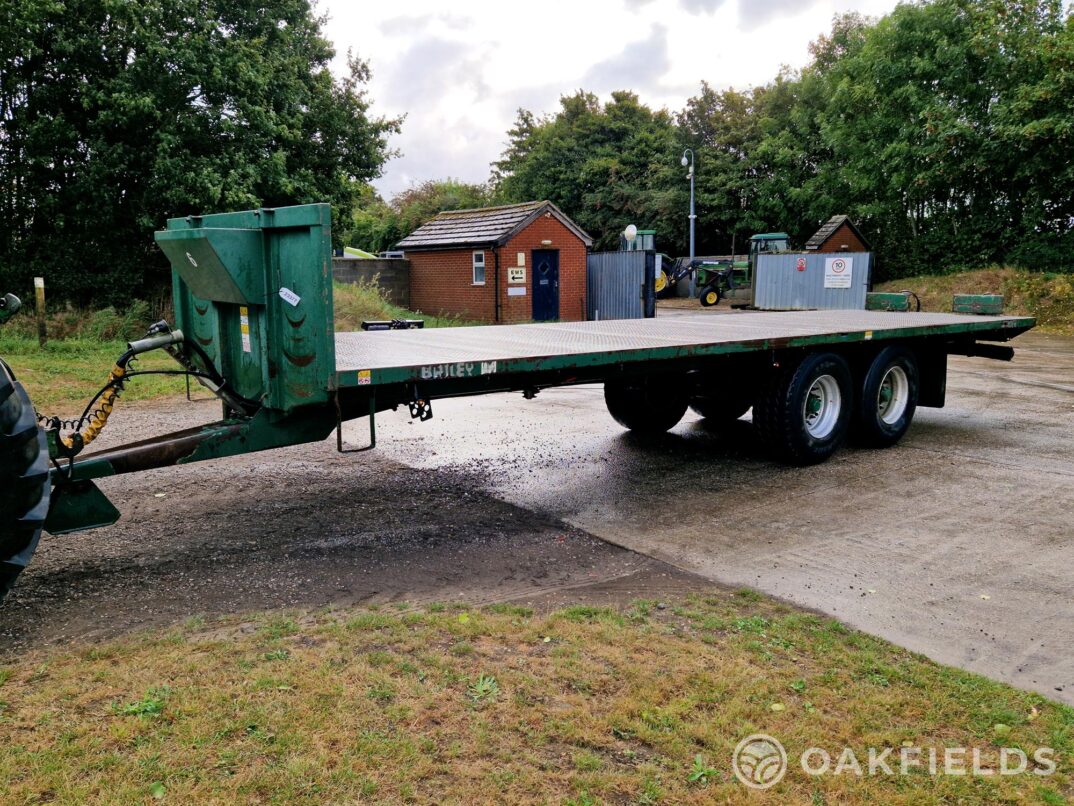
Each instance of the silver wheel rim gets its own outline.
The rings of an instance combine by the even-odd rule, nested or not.
[[[877,414],[880,421],[888,425],[894,425],[902,418],[906,410],[909,398],[909,382],[905,370],[900,366],[891,366],[885,374],[879,387],[877,403]]]
[[[842,406],[842,397],[838,382],[832,375],[822,375],[814,380],[805,397],[803,404],[803,421],[807,433],[814,439],[825,439],[834,431],[840,415]]]

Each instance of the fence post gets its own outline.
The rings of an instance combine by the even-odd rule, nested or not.
[[[35,296],[36,318],[39,346],[43,348],[47,342],[47,332],[45,314],[45,286],[43,277],[34,277]]]

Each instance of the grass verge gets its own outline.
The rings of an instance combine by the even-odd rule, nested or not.
[[[37,410],[42,414],[72,417],[78,415],[89,400],[108,380],[110,370],[127,345],[121,340],[98,341],[88,338],[76,338],[49,341],[42,349],[34,339],[0,333],[0,355],[12,368],[19,380],[24,383]],[[131,378],[120,399],[119,407],[126,401],[151,399],[182,394],[186,391],[182,377],[166,376],[143,376]],[[161,351],[142,355],[132,367],[136,371],[155,369],[174,370],[179,368],[173,359]]]
[[[665,610],[646,600],[618,610],[583,605],[541,615],[516,606],[327,611],[312,615],[265,615],[252,622],[193,620],[182,627],[87,648],[27,655],[0,670],[0,794],[5,802],[146,801],[211,802],[701,803],[751,801],[771,803],[1064,803],[1071,795],[1074,710],[968,673],[942,667],[895,646],[745,591],[696,596]],[[805,775],[795,762],[782,782],[766,793],[750,793],[731,776],[731,752],[742,738],[759,731],[782,740],[792,761],[812,745],[828,750],[834,762],[848,745],[865,767],[868,749],[901,746],[979,748],[981,768],[997,772],[999,747],[1054,748],[1059,769],[1052,775],[931,775],[921,768],[906,775]]]
[[[922,311],[951,312],[951,296],[958,293],[979,294],[1003,294],[1007,313],[1037,317],[1040,330],[1074,336],[1074,276],[1068,274],[1036,273],[1010,268],[992,268],[951,274],[912,277],[878,284],[874,290],[888,292],[910,290],[917,294],[922,302]]]
[[[389,302],[374,281],[351,284],[335,283],[333,287],[334,319],[337,331],[348,331],[359,330],[363,320],[404,319],[420,319],[424,321],[424,328],[435,328],[477,325],[486,323],[467,320],[457,316],[442,316],[428,315],[421,312],[408,310]]]

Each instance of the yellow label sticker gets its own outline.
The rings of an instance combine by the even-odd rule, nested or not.
[[[362,370],[357,373],[357,381],[358,385],[371,385],[371,370]]]
[[[870,331],[865,331],[864,336],[865,340],[871,340],[873,337],[873,331],[869,330]]]
[[[240,320],[240,332],[241,348],[244,353],[252,353],[252,345],[250,336],[248,308],[244,306],[239,306]]]

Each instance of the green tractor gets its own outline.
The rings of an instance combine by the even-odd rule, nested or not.
[[[700,304],[704,307],[713,307],[725,298],[741,304],[749,304],[751,300],[752,284],[757,254],[784,252],[790,250],[790,238],[786,232],[754,234],[750,239],[747,259],[741,260],[718,258],[678,259],[670,275],[664,274],[657,279],[657,292],[671,287],[696,272],[695,281]]]
[[[45,430],[41,428],[34,408],[25,389],[8,365],[0,358],[0,601],[5,595],[36,549],[49,508],[51,491],[49,449]],[[0,325],[18,311],[21,306],[19,299],[10,293],[0,299]]]

